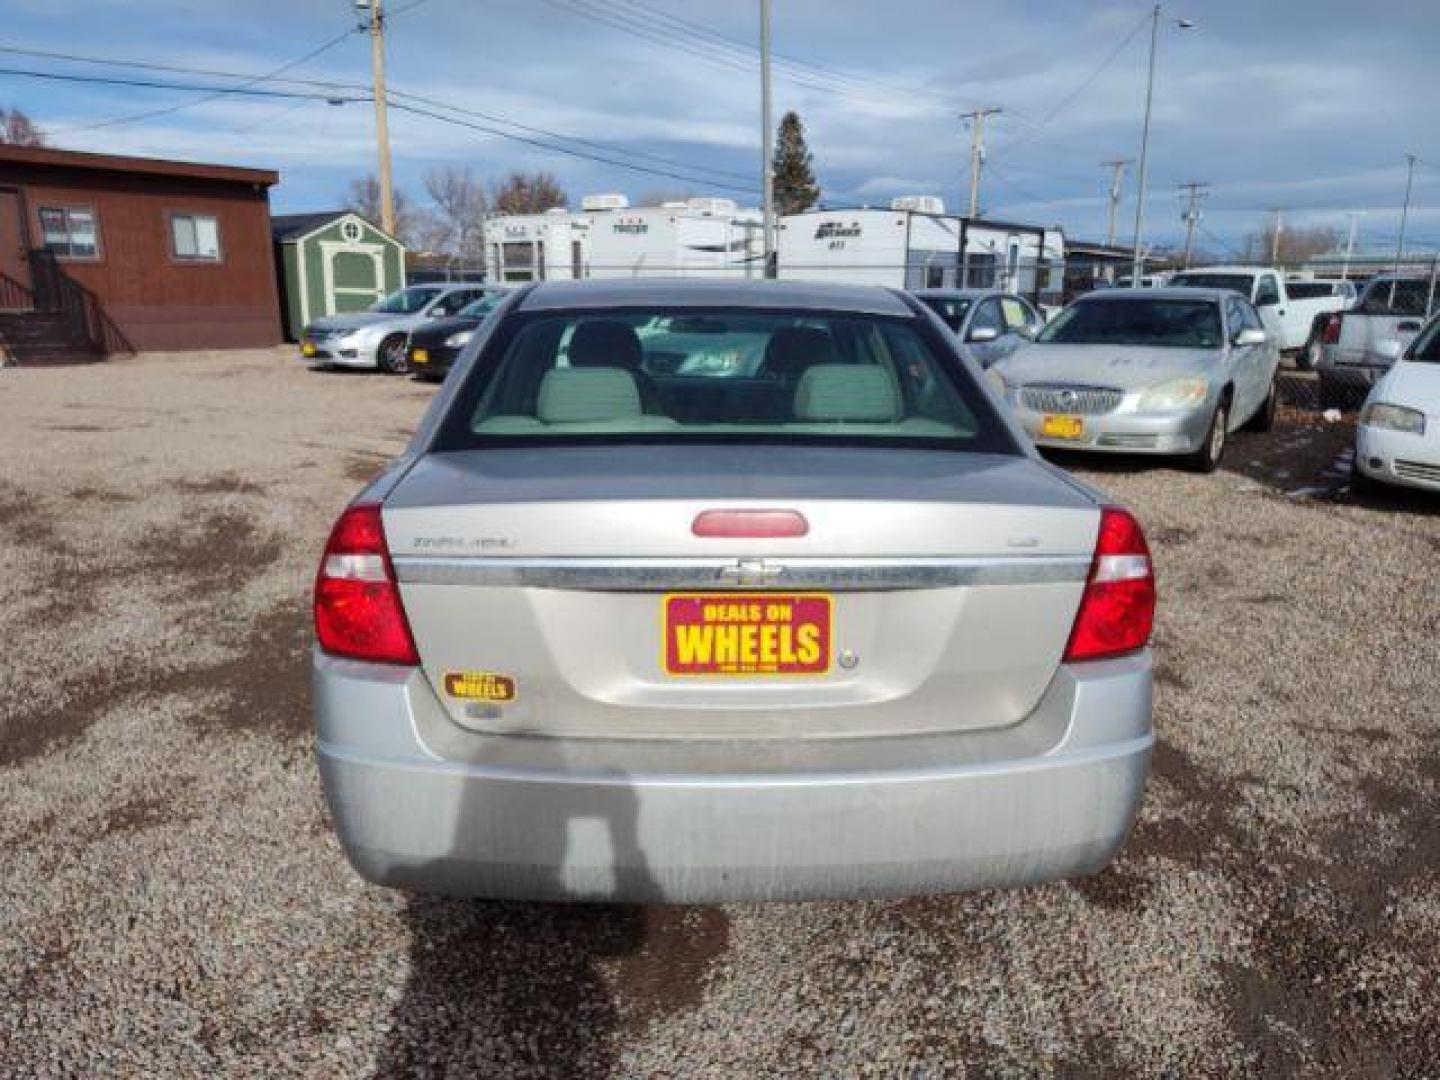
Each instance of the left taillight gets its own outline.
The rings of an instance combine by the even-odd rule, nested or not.
[[[1103,507],[1092,564],[1064,657],[1067,662],[1102,659],[1124,655],[1146,647],[1151,633],[1156,603],[1155,579],[1149,550],[1139,522],[1128,512],[1118,507]]]
[[[418,665],[418,655],[404,611],[389,554],[379,504],[361,503],[348,507],[337,520],[325,548],[314,590],[314,622],[320,648],[333,655],[379,663]]]

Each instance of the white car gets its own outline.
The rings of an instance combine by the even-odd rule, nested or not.
[[[1360,413],[1357,431],[1352,489],[1362,491],[1379,483],[1405,486],[1440,493],[1440,317],[1430,322],[1400,359],[1372,388]]]

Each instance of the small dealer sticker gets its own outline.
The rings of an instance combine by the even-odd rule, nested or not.
[[[742,676],[824,675],[831,669],[832,597],[824,594],[701,593],[668,595],[664,598],[662,618],[664,639],[662,658],[664,671],[671,676],[709,675]]]
[[[504,703],[514,701],[517,695],[516,682],[512,677],[498,673],[479,671],[462,671],[444,673],[444,686],[446,693],[453,697],[461,699]]]

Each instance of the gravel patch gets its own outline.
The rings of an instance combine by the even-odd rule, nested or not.
[[[0,610],[6,630],[0,696],[0,1074],[23,1076],[939,1077],[944,1076],[1432,1076],[1440,1074],[1440,764],[1433,711],[1440,689],[1440,501],[1400,494],[1356,500],[1341,469],[1353,428],[1292,407],[1272,434],[1236,436],[1221,472],[1202,478],[1143,461],[1064,461],[1139,513],[1153,541],[1160,587],[1155,768],[1135,834],[1113,867],[1091,879],[1016,891],[863,903],[681,907],[576,907],[458,902],[373,889],[350,872],[331,833],[310,750],[307,676],[308,594],[316,556],[335,513],[402,445],[433,391],[410,380],[312,373],[277,351],[142,357],[80,368],[0,373]]]

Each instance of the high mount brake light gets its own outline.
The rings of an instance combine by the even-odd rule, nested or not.
[[[733,510],[706,510],[697,515],[692,524],[692,535],[705,538],[744,538],[757,539],[802,537],[808,534],[808,521],[799,511],[779,509],[737,509]]]
[[[1125,510],[1107,506],[1101,510],[1101,519],[1094,557],[1064,658],[1067,662],[1114,657],[1139,650],[1147,644],[1153,626],[1156,592],[1150,553],[1138,521]]]
[[[379,505],[362,502],[348,507],[336,522],[325,549],[314,591],[314,620],[320,648],[333,655],[379,663],[418,665],[418,656],[399,593],[386,542]]]

